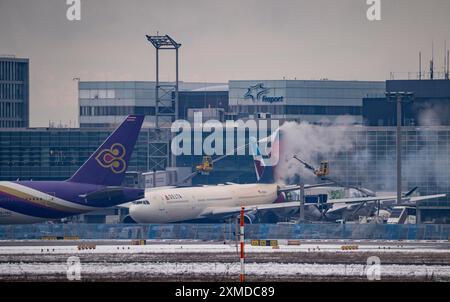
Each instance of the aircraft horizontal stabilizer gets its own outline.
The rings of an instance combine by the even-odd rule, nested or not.
[[[144,197],[144,189],[136,189],[126,188],[126,189],[119,187],[106,187],[106,188],[86,194],[79,196],[85,199],[86,203],[95,204],[96,207],[101,207],[110,205],[115,202],[119,203],[120,202],[127,198],[126,197],[127,192],[124,190],[130,191],[134,191],[134,193],[138,193],[137,199]]]

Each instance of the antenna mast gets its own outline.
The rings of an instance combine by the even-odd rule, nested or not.
[[[418,77],[419,75],[419,80],[421,80],[421,75],[422,77],[421,70],[421,52],[419,52],[419,70]]]
[[[434,76],[434,42],[432,42],[432,57],[430,63],[430,79],[433,80]]]
[[[445,77],[448,81],[449,77],[449,73],[448,75],[450,68],[449,60],[450,58],[450,50],[447,50],[447,74],[446,72]]]
[[[444,46],[444,77],[447,81],[449,78],[449,52],[446,47],[446,41],[445,39]]]

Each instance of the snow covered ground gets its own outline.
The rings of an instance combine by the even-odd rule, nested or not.
[[[181,263],[183,262],[163,262],[129,263],[124,264],[116,263],[101,263],[93,263],[81,264],[81,275],[97,274],[106,275],[111,275],[129,273],[141,273],[149,275],[196,275],[200,274],[213,275],[239,275],[239,262],[233,263],[207,262]],[[245,267],[247,275],[265,276],[307,276],[311,275],[318,276],[366,276],[368,266],[359,264],[311,264],[289,263],[282,264],[281,263],[247,263]],[[0,266],[0,279],[4,276],[18,275],[17,276],[66,274],[68,266],[64,263],[2,263]],[[444,266],[436,265],[432,266],[418,265],[380,265],[380,276],[415,277],[425,277],[429,276],[445,278],[450,278],[450,266]]]
[[[52,246],[40,241],[20,245],[13,243],[0,246],[0,280],[65,280],[68,268],[67,259],[72,256],[79,256],[82,276],[89,280],[163,280],[178,276],[190,281],[193,275],[201,280],[222,279],[233,280],[239,273],[238,247],[234,244],[226,244],[215,242],[147,241],[147,245],[130,245],[131,241],[115,242],[98,242],[94,249],[78,249],[78,245],[92,246],[93,242],[82,241],[66,242],[51,242]],[[345,277],[354,277],[360,280],[365,280],[368,267],[366,263],[368,255],[376,255],[382,259],[379,269],[381,279],[390,277],[410,280],[418,278],[450,281],[450,250],[448,242],[346,242],[334,241],[326,242],[302,241],[300,245],[287,245],[280,241],[278,248],[246,245],[245,250],[248,258],[246,265],[246,274],[264,280],[270,278],[277,280],[308,278],[312,276],[326,279],[339,280]],[[358,246],[358,249],[342,250],[343,245]]]
[[[202,243],[196,244],[159,244],[137,245],[98,245],[93,249],[87,249],[79,250],[77,245],[33,246],[0,246],[0,255],[17,254],[50,254],[55,253],[59,254],[96,253],[217,253],[236,252],[238,247],[234,244],[206,244]],[[402,252],[407,253],[411,252],[418,253],[449,253],[450,249],[442,248],[437,248],[428,244],[419,244],[411,245],[400,243],[385,245],[372,244],[358,245],[358,249],[352,250],[341,250],[342,244],[316,244],[309,243],[298,245],[281,245],[277,248],[262,246],[256,246],[246,245],[245,248],[246,253],[257,253],[261,252],[266,253],[293,252],[330,252],[351,253],[367,251],[388,252]],[[350,245],[357,245],[357,243],[353,243]]]

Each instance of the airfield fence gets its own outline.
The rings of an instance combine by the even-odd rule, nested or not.
[[[207,240],[235,240],[238,233],[237,225],[231,224],[33,224],[29,225],[0,225],[0,240],[27,240],[48,238],[59,239],[68,239],[72,238],[87,239],[180,239]],[[252,224],[246,226],[246,239],[370,239],[393,240],[450,240],[450,225],[438,224],[406,224],[402,225],[388,224]]]

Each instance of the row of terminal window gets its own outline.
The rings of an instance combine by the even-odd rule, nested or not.
[[[1,102],[0,100],[0,118],[22,118],[25,111],[24,108],[25,104],[21,102]]]
[[[16,121],[0,120],[0,129],[3,128],[17,128],[24,127],[26,126],[24,121]]]
[[[28,64],[24,63],[1,61],[0,64],[0,81],[24,81],[27,76],[27,65]]]
[[[4,83],[0,84],[0,99],[7,100],[20,100],[24,99],[25,93],[24,85],[22,84],[15,84]]]
[[[253,114],[259,112],[268,112],[272,114],[281,115],[348,115],[362,115],[362,108],[358,106],[328,106],[306,105],[259,105],[255,106],[239,105],[229,105],[230,111],[235,112]]]
[[[80,106],[80,115],[83,116],[121,116],[133,114],[155,115],[155,107],[139,106]]]

